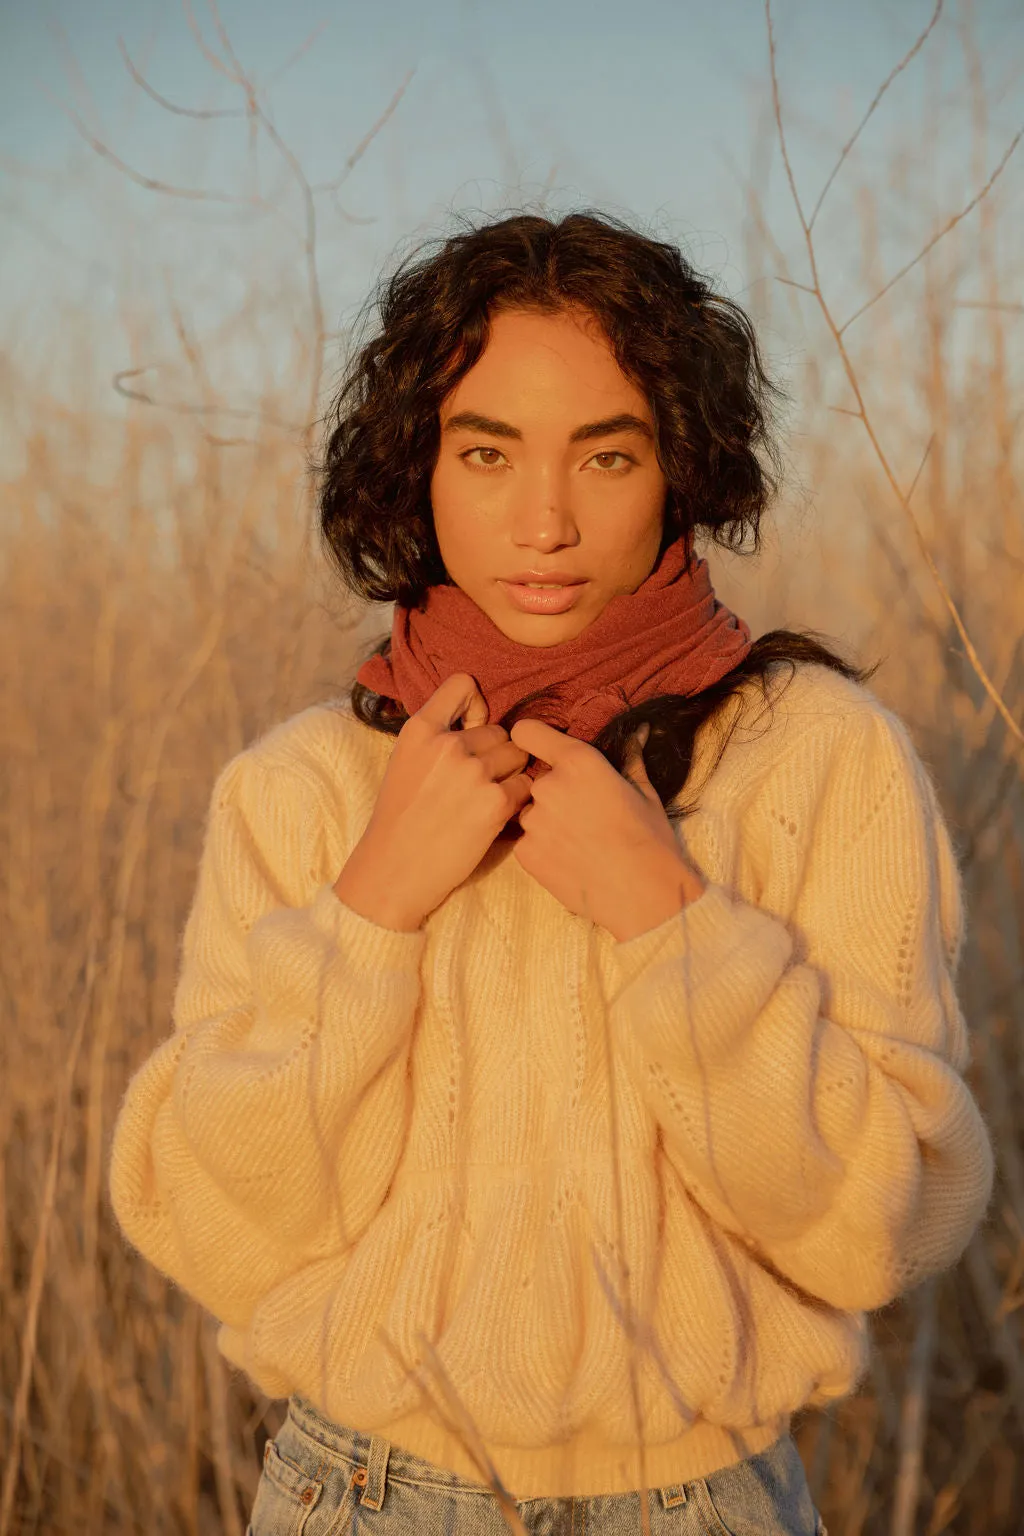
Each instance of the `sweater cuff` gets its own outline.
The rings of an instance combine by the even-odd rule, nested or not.
[[[399,968],[418,959],[426,943],[427,936],[424,928],[409,932],[390,929],[373,922],[340,901],[331,883],[318,888],[309,909],[310,919],[317,929],[339,947],[343,947],[347,958],[366,971]]]

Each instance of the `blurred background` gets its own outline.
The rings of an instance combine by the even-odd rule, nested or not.
[[[719,595],[760,633],[781,625],[821,630],[860,663],[885,658],[870,687],[905,719],[935,780],[963,870],[969,931],[957,985],[975,1044],[969,1077],[998,1145],[999,1175],[990,1215],[958,1267],[872,1317],[872,1371],[856,1397],[797,1419],[793,1429],[830,1535],[1024,1531],[1024,1051],[1024,707],[1024,495],[1021,482],[1024,16],[1017,0],[775,0],[771,7],[779,106],[798,206],[781,152],[763,0],[467,3],[178,0],[0,3],[0,643],[2,647],[0,1161],[0,1533],[243,1533],[280,1403],[259,1398],[216,1354],[213,1321],[120,1242],[105,1190],[110,1131],[127,1079],[168,1032],[175,969],[212,781],[229,757],[287,714],[348,690],[364,649],[391,628],[390,605],[357,605],[329,579],[315,540],[309,463],[326,406],[377,279],[422,240],[450,233],[450,215],[598,207],[672,242],[753,316],[773,373],[789,390],[786,481],[757,558],[705,549]]]

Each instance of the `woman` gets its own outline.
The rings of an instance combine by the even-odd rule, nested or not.
[[[466,229],[399,270],[379,299],[382,321],[341,388],[322,472],[321,531],[344,582],[365,599],[396,602],[391,635],[359,669],[350,701],[305,709],[228,762],[215,785],[174,1008],[174,1032],[132,1078],[115,1129],[110,1178],[113,1208],[130,1242],[220,1320],[220,1350],[290,1410],[266,1453],[250,1531],[318,1535],[369,1519],[377,1530],[544,1528],[557,1516],[608,1533],[653,1521],[661,1530],[805,1533],[821,1529],[789,1427],[794,1412],[853,1392],[866,1366],[866,1314],[957,1260],[988,1205],[994,1168],[986,1127],[963,1079],[970,1044],[953,985],[964,923],[957,866],[932,785],[902,723],[864,686],[868,677],[810,637],[781,630],[760,638],[715,599],[695,534],[739,545],[775,492],[770,384],[747,317],[697,275],[674,248],[584,212],[556,221],[521,215]],[[525,593],[531,575],[557,591]]]

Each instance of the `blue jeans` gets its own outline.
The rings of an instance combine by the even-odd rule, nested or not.
[[[287,1415],[276,1437],[266,1443],[264,1464],[246,1536],[512,1536],[493,1490],[402,1450],[382,1437],[358,1432],[323,1419],[309,1401],[297,1394],[290,1397]],[[828,1536],[811,1496],[796,1442],[788,1433],[760,1453],[701,1478],[649,1491],[650,1536]],[[517,1502],[516,1511],[530,1536],[641,1536],[641,1493],[626,1492],[585,1498],[534,1498]]]

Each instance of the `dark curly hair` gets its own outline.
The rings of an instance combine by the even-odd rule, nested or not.
[[[324,460],[318,466],[320,535],[327,557],[349,590],[366,600],[420,606],[430,585],[451,583],[435,537],[429,488],[440,446],[440,405],[487,347],[491,317],[500,310],[587,311],[597,319],[621,369],[644,393],[653,412],[658,461],[668,482],[661,550],[689,530],[703,530],[720,546],[740,552],[748,533],[758,553],[760,516],[778,490],[782,462],[774,432],[776,403],[787,396],[765,373],[753,325],[738,304],[717,294],[674,246],[646,237],[608,214],[586,210],[556,220],[524,212],[476,226],[463,216],[463,228],[426,256],[415,250],[371,299],[380,313],[381,328],[355,355],[329,414]],[[663,694],[620,712],[591,743],[620,771],[629,738],[644,720],[652,727],[644,755],[647,772],[670,816],[680,819],[696,807],[669,807],[689,778],[696,732],[741,686],[759,680],[766,705],[776,663],[817,663],[864,684],[881,663],[863,670],[844,660],[810,631],[774,630],[758,638],[744,659],[717,683],[694,696]],[[355,681],[350,694],[354,715],[375,730],[397,735],[408,717],[401,707]],[[544,689],[519,701],[499,722],[507,731]],[[389,654],[390,633],[366,654]]]

